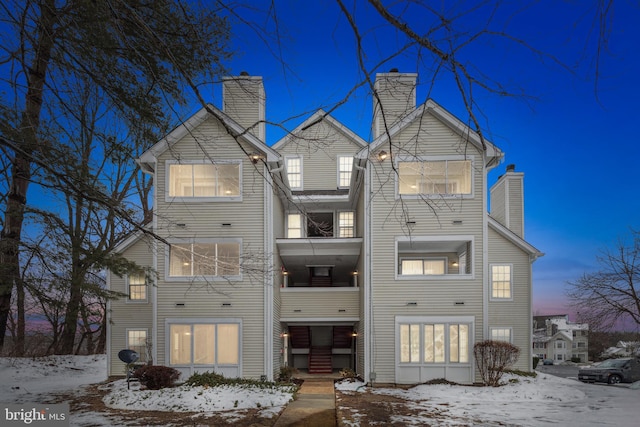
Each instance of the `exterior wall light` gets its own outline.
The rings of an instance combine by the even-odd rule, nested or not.
[[[253,164],[257,164],[260,159],[261,159],[261,155],[257,153],[251,153],[249,156],[249,157]]]
[[[385,151],[383,150],[379,152],[377,157],[379,158],[377,159],[381,162],[387,159],[388,155],[389,154]]]

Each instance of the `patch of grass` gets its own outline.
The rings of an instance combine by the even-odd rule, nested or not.
[[[430,385],[461,385],[457,383],[452,381],[447,380],[444,378],[436,378],[438,379],[433,379],[426,382],[423,384]]]
[[[515,369],[513,370],[506,370],[503,372],[507,373],[520,376],[536,378],[537,376],[537,372],[533,371],[534,372],[529,372]]]
[[[241,378],[227,378],[214,372],[205,372],[203,373],[195,373],[185,381],[184,385],[190,386],[215,387],[226,385],[235,386],[247,389],[252,388],[256,388],[264,390],[272,390],[277,389],[295,393],[299,387],[298,385],[290,383],[286,384],[249,379]]]

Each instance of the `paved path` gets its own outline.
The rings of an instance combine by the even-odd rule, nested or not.
[[[288,404],[284,411],[273,426],[275,427],[336,427],[335,397],[334,384],[333,379],[306,379],[298,392],[296,400]]]

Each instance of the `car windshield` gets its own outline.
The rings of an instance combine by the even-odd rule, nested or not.
[[[597,367],[600,368],[622,368],[628,361],[628,359],[609,359],[600,363]]]

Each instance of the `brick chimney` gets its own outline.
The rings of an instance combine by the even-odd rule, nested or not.
[[[511,164],[506,166],[506,173],[498,178],[497,182],[490,188],[490,215],[499,222],[520,237],[524,239],[524,191],[523,182],[524,174],[520,172],[515,172],[515,165]]]
[[[376,138],[385,132],[385,122],[388,129],[400,119],[416,108],[416,91],[417,73],[400,73],[396,68],[387,73],[377,73],[374,88],[375,93],[373,99],[373,137]]]
[[[265,105],[266,97],[262,77],[260,76],[249,76],[248,73],[243,71],[239,76],[232,76],[223,78],[223,111],[234,120],[262,141],[265,141]]]

